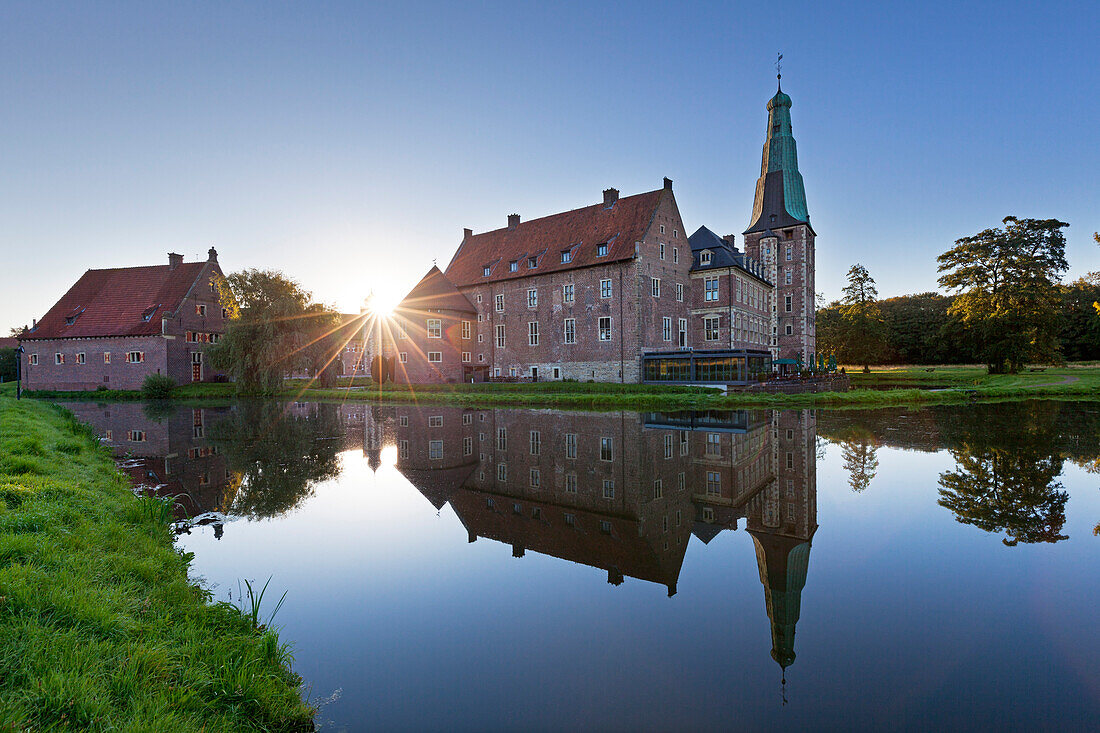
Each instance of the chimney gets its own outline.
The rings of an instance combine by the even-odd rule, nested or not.
[[[463,237],[464,242],[470,239],[473,234],[472,229],[468,228],[464,228],[463,231],[464,232]]]
[[[672,190],[672,180],[667,177],[663,177],[663,188],[666,190]]]
[[[514,213],[509,215],[508,216],[508,228],[515,228],[520,222],[520,215]]]
[[[216,249],[212,246],[208,251],[208,261],[211,262],[217,263],[217,253]]]
[[[619,199],[619,191],[614,188],[608,188],[603,191],[603,202],[605,207],[611,207]]]
[[[183,255],[174,253],[168,253],[169,263],[170,269],[174,269],[178,266],[183,263]]]

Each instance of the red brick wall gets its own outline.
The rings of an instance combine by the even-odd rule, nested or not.
[[[806,224],[777,231],[779,238],[762,241],[760,233],[745,234],[745,249],[748,254],[764,264],[768,278],[776,283],[776,306],[777,358],[796,358],[800,353],[806,362],[816,351],[815,311],[815,236]],[[792,302],[791,311],[786,311],[786,298],[789,294]],[[791,275],[791,284],[785,283],[788,270]],[[791,253],[790,261],[785,257],[789,246]],[[793,332],[789,335],[785,334],[788,324]]]
[[[93,390],[100,386],[112,389],[139,390],[147,374],[168,373],[167,340],[160,336],[41,340],[24,341],[23,369],[22,374],[24,388],[34,390]],[[126,354],[131,351],[144,352],[144,363],[127,363]],[[55,364],[55,353],[64,353],[65,363],[60,365]],[[77,364],[77,353],[85,354],[85,364]],[[104,353],[110,353],[110,364],[104,362]],[[38,357],[38,365],[30,364],[35,353]]]
[[[690,336],[695,349],[747,349],[764,350],[769,348],[771,333],[771,306],[773,291],[772,286],[737,267],[692,272]],[[718,340],[706,340],[705,325],[706,317],[719,317]],[[718,278],[718,301],[705,301],[705,286],[707,278]],[[750,289],[754,289],[754,294],[750,294]]]
[[[453,311],[399,311],[387,328],[383,329],[383,350],[386,356],[394,358],[395,382],[421,383],[462,382],[465,365],[461,359],[463,352],[471,352],[471,360],[476,360],[475,350],[476,344],[477,324],[475,314]],[[440,319],[441,332],[439,338],[430,338],[428,334],[428,320]],[[462,338],[462,324],[465,320],[470,323],[470,339]],[[431,362],[428,355],[433,352],[440,353],[441,362]],[[401,363],[402,353],[408,361]]]

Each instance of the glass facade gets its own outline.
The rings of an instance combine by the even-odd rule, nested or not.
[[[772,367],[770,355],[749,353],[745,351],[709,352],[651,354],[643,356],[643,379],[647,382],[699,382],[722,383],[747,383],[755,380],[759,374],[770,372]]]

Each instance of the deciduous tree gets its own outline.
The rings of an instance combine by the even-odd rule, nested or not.
[[[884,320],[877,301],[878,295],[875,282],[865,267],[855,263],[848,272],[848,284],[843,290],[844,295],[840,311],[839,338],[840,346],[838,356],[843,361],[863,365],[864,372],[869,372],[869,363],[882,359],[886,352],[886,330]]]

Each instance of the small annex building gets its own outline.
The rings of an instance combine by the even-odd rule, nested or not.
[[[222,336],[228,314],[220,303],[216,283],[223,276],[214,247],[209,249],[207,261],[185,263],[182,255],[170,253],[166,265],[87,270],[46,314],[18,337],[23,350],[21,367],[24,388],[34,390],[93,390],[97,388],[139,390],[148,374],[167,374],[179,384],[222,378],[209,365],[205,350]]]

